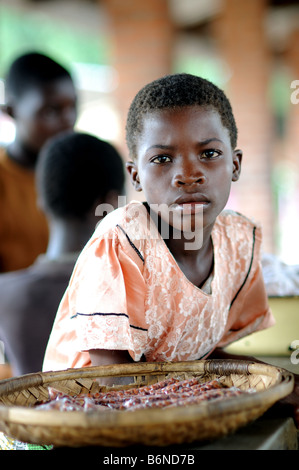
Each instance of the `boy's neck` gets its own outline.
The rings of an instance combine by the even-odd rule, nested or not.
[[[159,216],[155,216],[153,219],[162,237],[181,270],[190,281],[191,282],[198,287],[201,287],[212,272],[214,265],[214,256],[213,245],[211,236],[213,225],[203,228],[202,239],[197,240],[196,237],[193,239],[188,237],[184,237],[183,232],[179,232],[168,224]],[[150,208],[148,204],[144,203],[145,207],[150,215]]]
[[[192,243],[190,248],[186,248],[186,246],[190,246],[190,240],[183,238],[179,239],[171,238],[164,240],[181,270],[188,279],[191,282],[198,287],[201,287],[213,271],[214,265],[214,256],[213,245],[211,235],[211,229],[206,231],[203,238],[203,244],[198,248],[192,250]]]
[[[30,150],[16,141],[14,141],[7,147],[7,151],[9,158],[10,158],[15,162],[24,167],[28,169],[32,169],[33,170],[35,168],[38,156],[37,153]]]
[[[72,220],[64,221],[54,220],[49,221],[50,229],[50,235],[46,254],[49,259],[57,259],[65,254],[76,253],[81,251],[91,236],[95,227],[91,227],[89,223],[84,223],[81,221]]]

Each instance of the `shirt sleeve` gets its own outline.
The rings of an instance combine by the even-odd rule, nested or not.
[[[78,347],[82,352],[94,349],[127,350],[134,360],[140,360],[146,347],[147,339],[147,326],[145,322],[144,313],[145,284],[143,276],[143,262],[125,234],[117,227],[112,233],[107,234],[99,239],[95,239],[85,251],[74,275],[69,298],[74,326],[76,333]]]
[[[260,259],[261,243],[262,238],[260,228],[256,227],[254,243],[252,251],[252,259],[245,279],[232,300],[230,308],[226,330],[221,340],[217,346],[223,347],[251,333],[273,326],[275,322],[274,318],[270,310],[268,302],[268,298],[265,287]]]

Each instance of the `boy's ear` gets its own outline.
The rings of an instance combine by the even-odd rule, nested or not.
[[[142,191],[142,188],[140,182],[138,173],[138,169],[135,163],[136,162],[130,161],[126,163],[126,168],[130,176],[130,178],[135,190],[138,191]]]
[[[232,181],[238,181],[241,171],[241,165],[242,161],[243,153],[241,150],[237,149],[238,150],[234,150],[233,155],[233,164]]]

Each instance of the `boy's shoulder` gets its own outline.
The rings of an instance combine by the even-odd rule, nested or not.
[[[219,215],[217,219],[223,222],[223,223],[227,223],[238,222],[238,221],[247,225],[247,224],[251,226],[256,226],[259,224],[252,218],[250,218],[239,212],[229,209],[225,210],[223,210]]]
[[[134,233],[138,234],[137,233],[136,228],[140,229],[142,225],[147,219],[147,211],[143,203],[138,201],[132,201],[127,204],[123,206],[119,207],[115,209],[104,217],[97,226],[95,233],[98,236],[107,232],[112,231],[119,227],[126,231],[131,229],[131,231],[134,226]]]
[[[8,161],[8,155],[5,147],[1,146],[0,147],[0,190],[1,198],[3,198],[3,193],[5,185],[5,183],[7,179],[7,166],[9,162]]]
[[[231,210],[225,210],[217,217],[215,225],[215,230],[219,230],[224,231],[230,234],[233,232],[235,232],[239,234],[243,232],[250,234],[257,233],[261,232],[261,228],[259,223],[253,219],[246,216],[238,212]]]
[[[9,156],[8,151],[6,146],[0,146],[0,176],[2,180],[9,181],[13,177],[18,183],[23,181],[31,180],[31,172],[28,172],[28,169],[16,162]],[[32,178],[34,177],[34,173],[32,173]]]
[[[2,146],[0,146],[0,167],[1,169],[6,166],[7,160],[8,160],[8,156],[6,148]]]

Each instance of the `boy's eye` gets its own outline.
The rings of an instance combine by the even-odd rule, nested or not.
[[[211,159],[218,157],[220,154],[220,152],[216,150],[212,149],[207,149],[209,150],[206,150],[201,154],[204,158]]]
[[[152,160],[153,163],[155,163],[159,164],[164,163],[171,161],[170,157],[169,157],[166,155],[161,155],[154,157]]]

